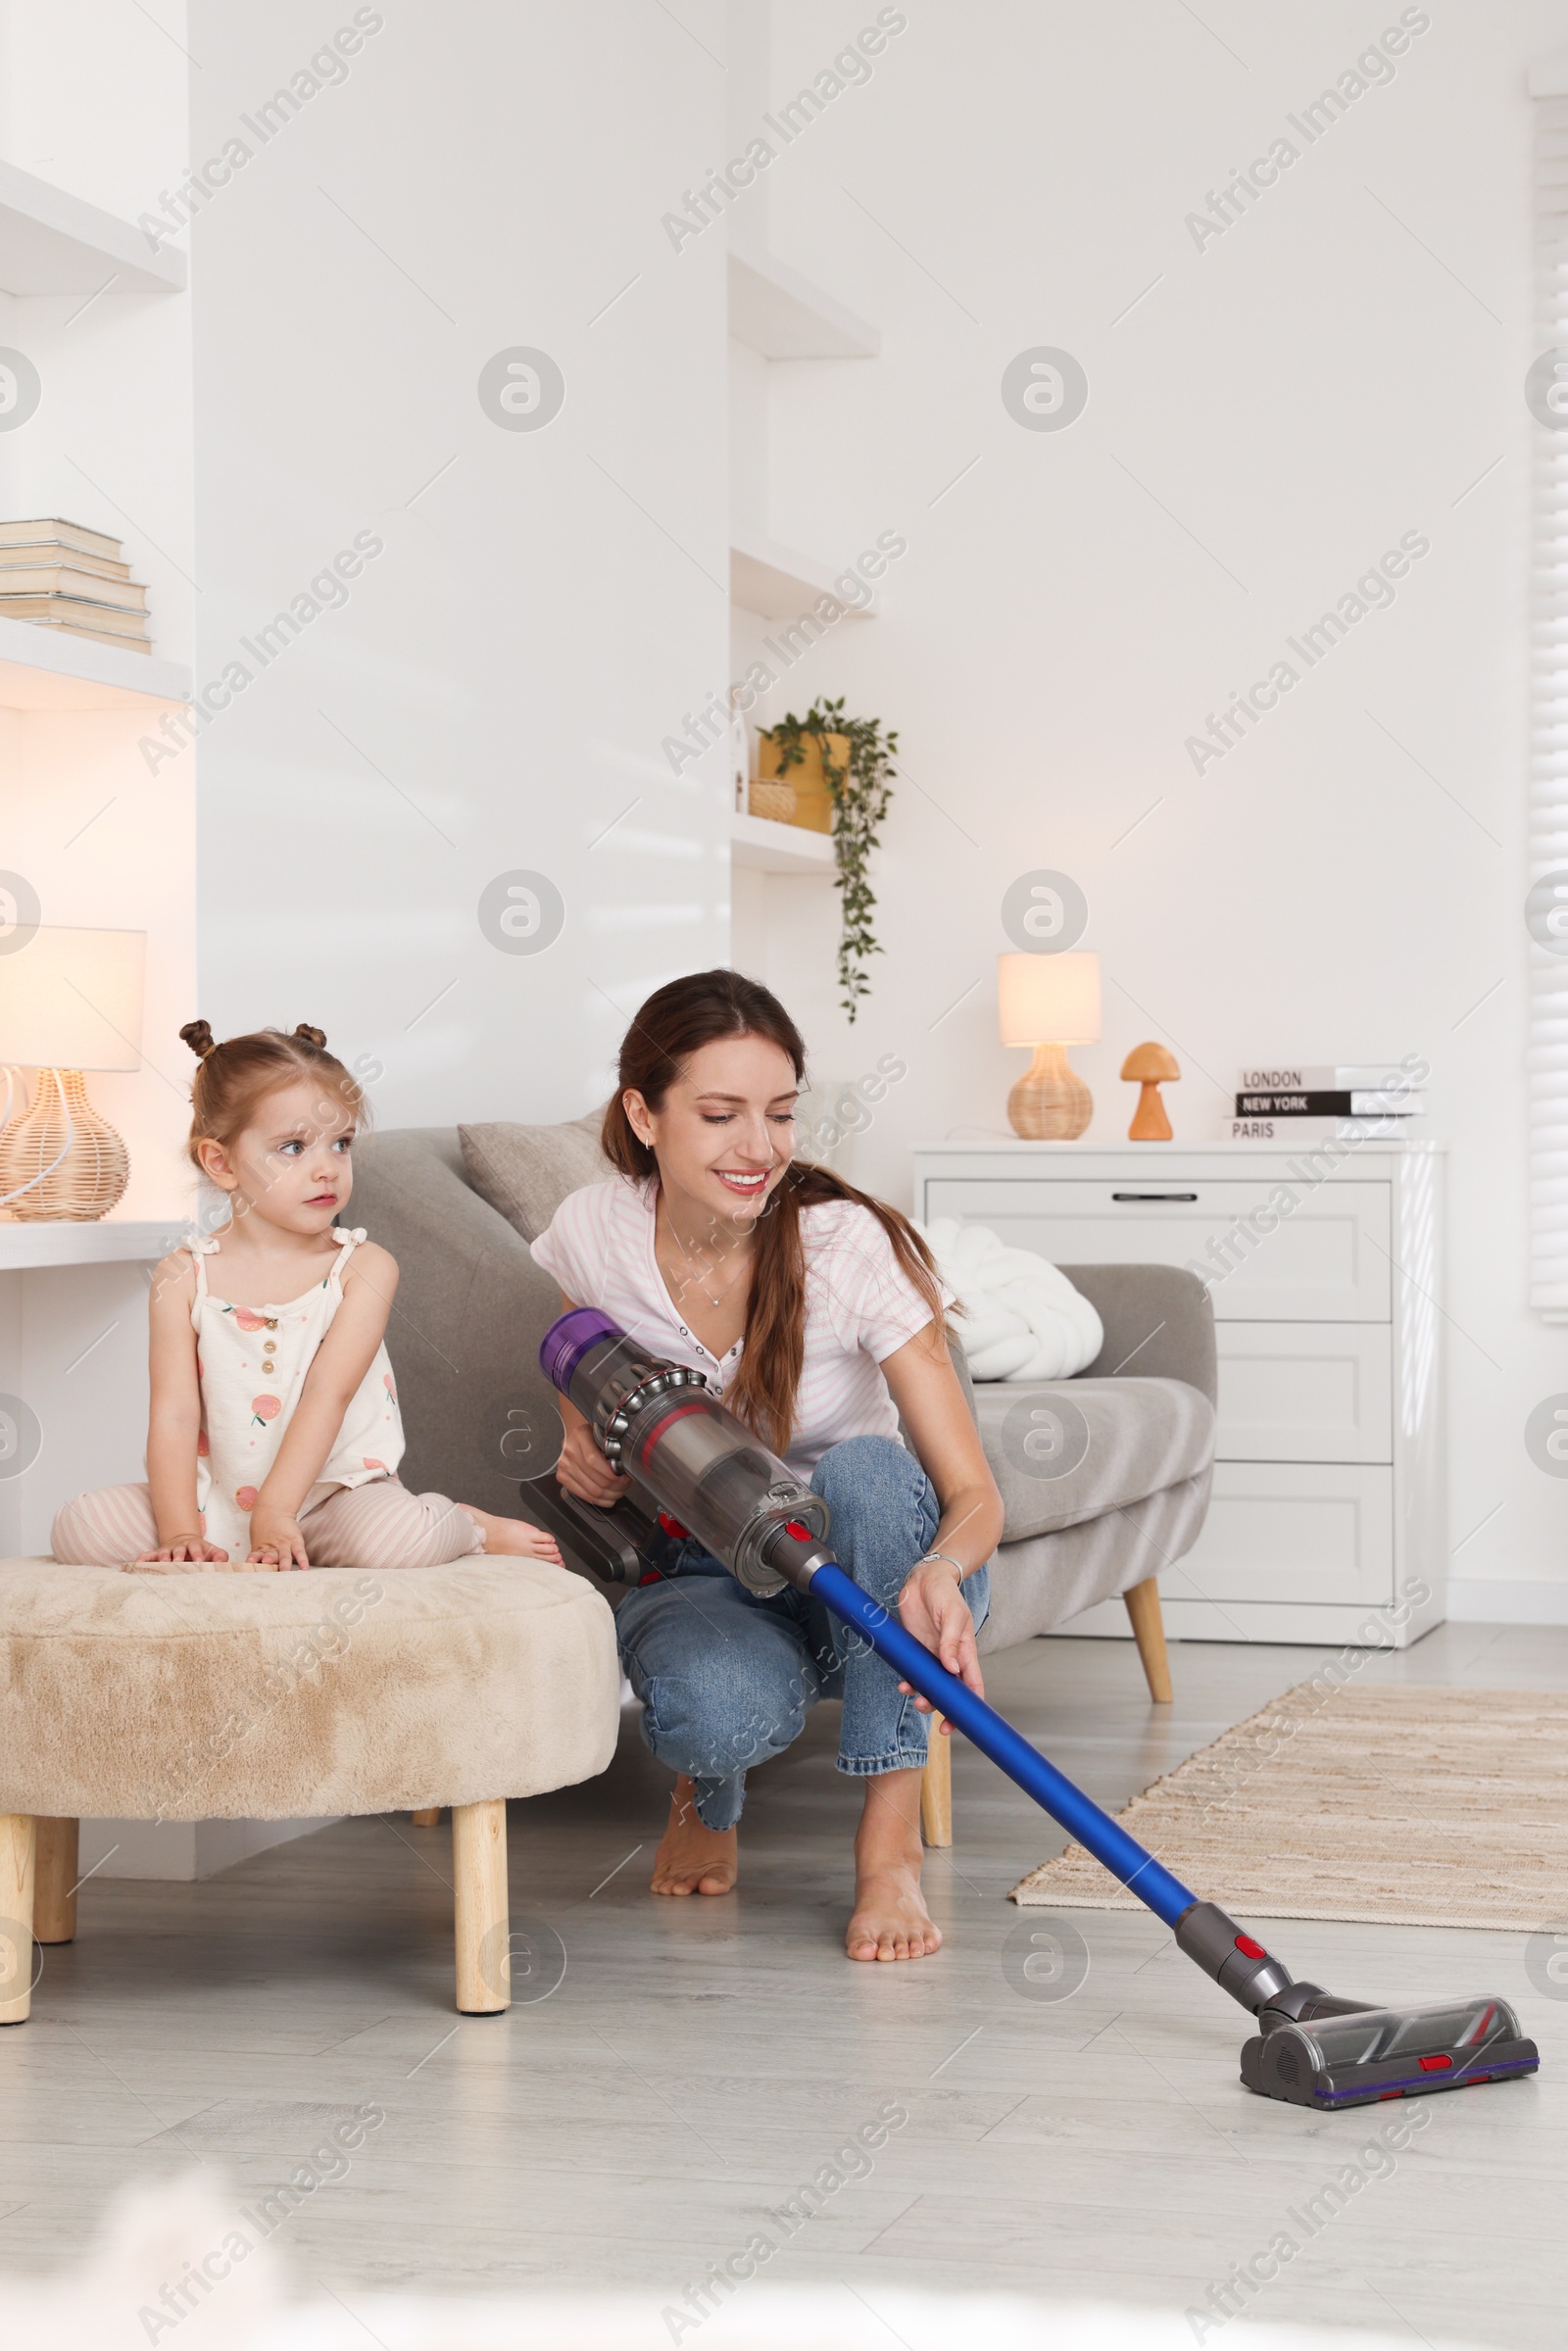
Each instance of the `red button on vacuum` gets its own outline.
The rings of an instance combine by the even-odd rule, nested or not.
[[[814,1540],[811,1530],[800,1521],[788,1521],[786,1525],[785,1532],[796,1541],[808,1543]]]
[[[1446,2054],[1436,2054],[1422,2057],[1419,2061],[1420,2071],[1431,2072],[1449,2069],[1453,2060]]]
[[[1265,1947],[1246,1934],[1235,1936],[1235,1948],[1250,1959],[1259,1960],[1266,1958],[1267,1954]]]

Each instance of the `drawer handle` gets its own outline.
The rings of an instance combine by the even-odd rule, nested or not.
[[[1198,1202],[1199,1195],[1195,1192],[1112,1192],[1112,1202],[1147,1202],[1161,1201]]]

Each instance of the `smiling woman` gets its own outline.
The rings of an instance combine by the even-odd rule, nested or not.
[[[783,1005],[762,986],[722,968],[673,982],[643,1004],[627,1032],[602,1140],[619,1178],[570,1195],[532,1249],[569,1305],[595,1305],[670,1360],[689,1366],[829,1501],[839,1563],[979,1691],[975,1636],[988,1602],[987,1563],[1002,1527],[1002,1506],[946,1344],[944,1294],[925,1247],[902,1214],[796,1155],[795,1105],[805,1072],[805,1045]],[[792,1744],[818,1696],[843,1698],[838,1769],[865,1781],[849,1955],[863,1960],[922,1957],[942,1941],[920,1896],[919,1777],[926,1757],[928,1706],[800,1592],[758,1598],[681,1529],[665,1519],[653,1574],[621,1606],[616,1629],[650,1746],[678,1775],[652,1883],[655,1892],[723,1894],[734,1886],[746,1770]],[[569,1401],[562,1403],[567,1431],[557,1474],[568,1494],[603,1506],[625,1490]]]

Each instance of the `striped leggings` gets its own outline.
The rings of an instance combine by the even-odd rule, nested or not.
[[[299,1523],[312,1566],[378,1571],[442,1565],[484,1551],[484,1535],[466,1511],[438,1493],[415,1495],[394,1477],[354,1488],[341,1488],[302,1515]],[[51,1551],[60,1564],[124,1566],[160,1545],[148,1486],[139,1483],[90,1492],[65,1504],[54,1521]]]

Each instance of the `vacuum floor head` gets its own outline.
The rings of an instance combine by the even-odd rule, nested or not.
[[[1253,2092],[1323,2111],[1526,2076],[1539,2068],[1537,2044],[1522,2036],[1514,2011],[1502,2000],[1483,1997],[1463,2002],[1403,2009],[1356,2009],[1317,2018],[1292,2018],[1266,2007],[1259,2012],[1260,2034],[1245,2043],[1241,2057],[1242,2081]]]

